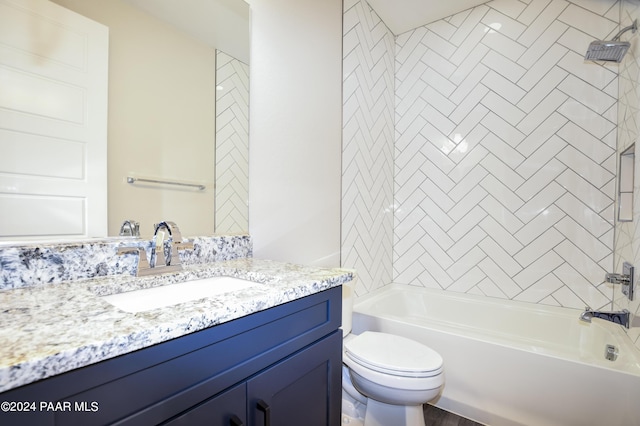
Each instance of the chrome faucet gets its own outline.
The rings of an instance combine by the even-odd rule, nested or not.
[[[629,300],[633,300],[635,291],[635,269],[630,263],[625,261],[623,264],[623,271],[621,274],[615,273],[605,273],[605,281],[614,284],[620,284],[622,293],[627,296]]]
[[[132,220],[125,220],[121,226],[119,233],[120,236],[134,236],[139,237],[140,235],[139,226],[139,222]]]
[[[159,263],[164,263],[165,267],[174,267],[181,270],[181,264],[179,256],[179,250],[193,249],[193,242],[182,242],[182,235],[177,225],[173,222],[168,221],[164,221],[154,225],[154,236],[152,241],[151,262],[151,268],[157,267]],[[169,235],[169,242],[167,251],[165,254],[165,248],[164,233],[160,230],[166,230]]]
[[[148,261],[144,247],[119,247],[117,254],[138,253],[139,256],[136,276],[145,276],[177,271],[182,270],[182,266],[179,256],[179,250],[194,249],[194,242],[186,242],[182,240],[182,236],[178,227],[174,222],[164,221],[154,225],[154,235],[151,244],[151,255]],[[165,236],[163,230],[169,234],[169,238],[165,240]]]
[[[631,327],[630,326],[630,312],[626,309],[619,311],[606,312],[590,310],[592,309],[588,305],[585,309],[585,311],[580,314],[579,319],[582,321],[590,323],[593,318],[598,318],[606,320],[614,323],[623,325],[627,328]]]

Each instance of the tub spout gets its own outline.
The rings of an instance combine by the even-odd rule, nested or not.
[[[593,317],[598,318],[606,320],[614,323],[623,325],[627,328],[631,327],[630,326],[630,313],[626,308],[621,311],[615,311],[609,312],[597,311],[591,310],[591,308],[587,306],[584,311],[580,314],[579,318],[581,321],[590,322]]]

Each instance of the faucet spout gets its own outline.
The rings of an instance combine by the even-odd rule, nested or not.
[[[591,308],[587,306],[584,311],[580,314],[579,319],[582,321],[590,323],[593,318],[597,318],[601,319],[625,326],[628,329],[630,326],[630,313],[626,308],[621,311],[613,311],[609,312],[601,311],[597,311],[591,310]]]

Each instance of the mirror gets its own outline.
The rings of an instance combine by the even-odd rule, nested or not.
[[[248,231],[248,225],[243,229],[215,229],[216,197],[216,50],[220,50],[242,62],[249,63],[249,5],[242,0],[52,0],[57,4],[109,27],[109,78],[107,160],[108,212],[108,232],[110,236],[118,235],[123,220],[132,219],[140,222],[142,237],[153,234],[152,224],[164,220],[172,220],[179,225],[183,235],[204,235]],[[204,188],[153,183],[140,180],[128,183],[127,178],[201,184]]]

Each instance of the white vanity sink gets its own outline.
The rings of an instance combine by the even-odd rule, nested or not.
[[[233,277],[221,276],[165,285],[151,288],[120,293],[101,297],[105,301],[124,311],[134,313],[175,305],[186,302],[205,298],[262,285],[258,283]]]

